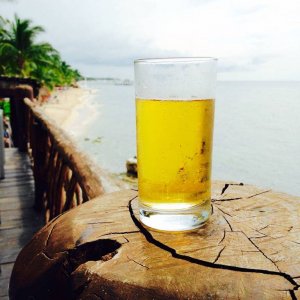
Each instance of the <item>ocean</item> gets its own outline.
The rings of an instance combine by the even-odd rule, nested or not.
[[[294,195],[300,196],[300,82],[218,82],[217,87],[214,137],[213,166],[212,179],[219,180],[241,182]],[[90,108],[80,112],[82,118],[86,120],[82,128],[74,136],[80,148],[88,153],[103,168],[113,173],[122,173],[126,172],[125,164],[127,159],[136,155],[135,130],[135,110],[134,85],[121,85],[121,81],[111,80],[96,80],[84,82],[85,87],[92,89],[91,97],[87,100]],[[94,117],[90,117],[92,109]]]

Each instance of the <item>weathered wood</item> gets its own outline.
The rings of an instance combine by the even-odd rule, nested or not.
[[[49,138],[46,131],[42,127],[40,123],[33,116],[30,112],[30,121],[31,119],[30,128],[30,145],[32,150],[33,172],[35,184],[35,208],[40,211],[42,211],[44,207],[44,195],[46,188],[47,190],[47,185],[48,179],[46,171],[46,167],[44,167],[48,165],[48,157],[49,145],[48,140]]]
[[[92,164],[86,155],[76,149],[75,145],[70,141],[70,139],[62,129],[57,126],[42,113],[39,106],[34,106],[30,101],[26,101],[26,104],[29,105],[34,115],[39,121],[42,125],[47,131],[51,139],[55,145],[56,150],[65,162],[66,161],[72,167],[72,171],[82,180],[80,180],[86,191],[91,198],[98,196],[103,193],[103,188],[99,177],[94,175],[96,174],[93,171]]]
[[[44,209],[46,222],[61,213],[103,193],[103,188],[100,178],[99,169],[92,168],[92,164],[85,155],[76,150],[75,146],[61,129],[43,115],[40,107],[36,107],[32,100],[32,87],[19,86],[15,88],[12,100],[12,124],[15,141],[20,151],[27,151],[28,138],[31,146],[28,152],[32,154],[32,161],[35,183],[35,208]],[[34,233],[25,229],[29,220],[29,228],[33,228],[34,214],[31,209],[23,209],[16,212],[15,209],[26,208],[19,201],[9,202],[20,197],[24,199],[33,199],[34,190],[31,179],[22,181],[21,177],[25,175],[24,170],[29,174],[27,165],[24,169],[15,159],[10,161],[16,163],[8,165],[8,178],[15,180],[6,183],[0,190],[2,198],[6,204],[10,203],[10,208],[1,213],[1,234],[0,247],[6,248],[1,252],[0,263],[9,263],[13,261],[20,249],[20,245]],[[17,242],[19,237],[17,227],[25,228],[21,233],[20,242]],[[27,95],[31,100],[26,100],[24,105],[23,99]],[[2,233],[5,238],[2,242]]]
[[[244,185],[216,182],[213,186],[213,215],[205,226],[195,231],[180,233],[167,233],[151,231],[141,225],[137,215],[137,191],[125,191],[109,194],[88,202],[56,218],[40,231],[21,252],[14,267],[10,288],[11,299],[33,298],[38,299],[230,299],[294,299],[299,292],[300,264],[300,204],[300,198]]]
[[[28,115],[28,109],[24,102],[24,98],[33,99],[33,88],[28,85],[19,85],[14,88],[14,96],[10,98],[11,112],[11,118],[12,136],[14,144],[20,151],[25,152],[27,151],[28,133],[29,128]]]
[[[0,74],[0,97],[3,98],[7,97],[11,97],[14,95],[14,91],[17,86],[22,85],[32,86],[34,94],[34,98],[38,96],[41,85],[36,80],[28,78],[1,76]]]
[[[5,155],[6,161],[5,168],[6,178],[0,181],[0,299],[6,299],[8,295],[8,285],[13,263],[21,249],[32,237],[43,224],[42,219],[33,208],[34,201],[33,186],[33,180],[31,168],[28,156],[24,153],[20,153],[17,149],[11,148],[5,148]]]
[[[32,155],[35,184],[36,207],[40,210],[44,210],[46,222],[63,212],[81,203],[100,195],[104,192],[99,172],[84,154],[78,151],[73,143],[63,130],[57,126],[54,122],[45,116],[40,106],[25,98],[26,105],[30,108],[30,114],[29,119],[31,123],[30,135],[30,143],[32,150]],[[67,175],[72,173],[72,181],[70,185],[71,178]],[[75,196],[75,189],[77,190]]]

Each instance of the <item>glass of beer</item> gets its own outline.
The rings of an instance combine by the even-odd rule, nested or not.
[[[135,76],[137,142],[139,205],[140,220],[143,224],[154,229],[166,231],[180,231],[196,229],[206,222],[211,214],[211,177],[215,91],[217,59],[200,57],[196,58],[139,59],[134,62]]]

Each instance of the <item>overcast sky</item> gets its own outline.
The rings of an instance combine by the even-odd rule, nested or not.
[[[51,43],[68,63],[77,68],[86,76],[105,76],[132,77],[133,60],[137,58],[150,57],[183,56],[213,56],[219,58],[219,67],[218,78],[222,80],[300,80],[300,0],[157,0],[9,0],[0,0],[0,15],[10,19],[16,12],[20,18],[29,18],[37,25],[43,26],[46,31],[40,38]]]

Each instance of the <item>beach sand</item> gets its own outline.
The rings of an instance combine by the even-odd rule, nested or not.
[[[67,136],[72,142],[78,151],[84,152],[76,140],[77,136],[82,135],[86,127],[89,122],[95,122],[95,118],[99,118],[99,111],[96,111],[92,105],[90,100],[94,93],[93,89],[77,88],[67,88],[60,90],[55,90],[51,95],[47,101],[42,104],[40,108],[44,114],[66,133]],[[111,192],[126,188],[129,188],[129,184],[122,181],[99,166],[96,161],[89,157],[89,164],[92,170],[98,174],[104,188],[105,192]]]
[[[80,111],[88,106],[87,101],[89,96],[91,96],[92,90],[85,89],[81,88],[67,88],[60,90],[55,90],[51,95],[47,102],[44,103],[41,107],[46,115],[52,119],[61,126],[65,126],[70,127],[74,122],[80,118]]]

